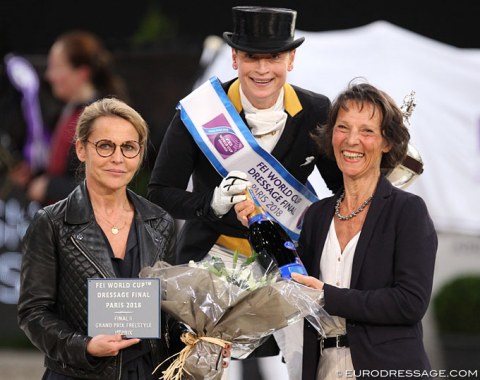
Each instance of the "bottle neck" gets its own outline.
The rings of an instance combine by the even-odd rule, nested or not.
[[[254,209],[247,217],[249,226],[253,223],[258,221],[267,219],[267,217],[265,213],[259,204],[257,199],[255,197],[251,189],[247,189],[246,194],[245,193],[247,201],[248,200],[252,200],[254,204]]]

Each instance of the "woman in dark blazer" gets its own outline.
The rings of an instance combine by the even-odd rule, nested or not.
[[[211,207],[211,203],[215,187],[220,185],[222,178],[200,149],[180,119],[177,112],[167,132],[150,179],[148,198],[169,212],[173,217],[186,220],[177,243],[177,264],[183,264],[191,260],[197,261],[203,259],[221,235],[245,239],[246,245],[247,229],[239,223],[233,210],[220,217],[215,216]],[[337,190],[341,183],[341,175],[333,160],[320,156],[310,134],[317,124],[325,121],[329,103],[326,98],[297,87],[291,86],[287,96],[292,99],[303,108],[297,113],[288,114],[285,129],[271,154],[301,183],[305,183],[316,165],[331,190]],[[244,119],[245,118],[239,98],[239,80],[233,80],[224,84],[224,88]],[[193,191],[185,191],[190,177],[192,175]],[[315,159],[305,165],[307,156]],[[325,115],[322,121],[321,114]]]
[[[307,380],[337,380],[341,378],[396,378],[429,377],[430,364],[423,346],[421,321],[430,301],[437,244],[437,235],[425,204],[420,197],[394,187],[382,173],[399,165],[406,156],[410,135],[404,124],[402,112],[387,94],[366,83],[351,85],[335,99],[326,126],[320,130],[317,141],[327,156],[334,157],[343,175],[343,188],[333,196],[319,201],[311,206],[305,214],[298,249],[309,276],[293,273],[292,277],[300,283],[323,290],[326,311],[332,316],[332,320],[324,320],[325,338],[320,337],[315,329],[306,322],[304,330],[303,363],[302,379]],[[253,211],[253,203],[246,201],[236,205],[237,218],[245,225],[249,213]]]
[[[322,340],[307,322],[304,329],[303,380],[324,379],[381,377],[386,378],[429,376],[430,364],[424,349],[421,322],[430,301],[437,244],[437,235],[424,201],[418,196],[394,187],[381,173],[400,164],[405,156],[410,136],[404,124],[402,112],[387,94],[366,83],[350,85],[334,102],[327,124],[318,140],[327,154],[334,156],[343,175],[344,187],[334,196],[321,200],[310,207],[306,213],[299,243],[299,252],[310,276],[294,275],[295,280],[309,286],[324,290],[325,309],[334,319],[334,326],[326,326],[326,338]]]

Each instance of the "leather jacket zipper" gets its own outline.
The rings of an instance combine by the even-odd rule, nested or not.
[[[118,370],[118,375],[117,380],[119,380],[121,379],[122,371],[122,364],[121,366],[122,360],[122,351],[120,351],[117,357],[117,363],[116,363]]]
[[[80,251],[90,263],[97,271],[97,272],[101,274],[103,278],[107,278],[109,277],[107,273],[100,268],[85,252],[82,248],[78,245],[73,236],[72,235],[71,239],[76,248]]]
[[[109,277],[107,273],[101,269],[98,265],[96,265],[93,261],[79,245],[78,245],[73,236],[70,238],[74,245],[79,251],[90,263],[104,279]],[[116,368],[118,369],[117,374],[118,372],[117,380],[121,380],[122,368],[121,364],[122,362],[122,352],[120,351],[118,356],[116,358]]]

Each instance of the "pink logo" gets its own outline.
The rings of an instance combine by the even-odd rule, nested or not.
[[[212,143],[219,154],[225,159],[231,156],[243,148],[243,144],[239,139],[223,114],[220,114],[203,126],[203,129],[209,139]]]

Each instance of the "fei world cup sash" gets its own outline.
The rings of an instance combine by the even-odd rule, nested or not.
[[[236,110],[216,77],[212,77],[179,102],[176,108],[180,110],[181,119],[202,151],[219,173],[224,177],[232,170],[238,170],[246,173],[256,196],[263,209],[279,223],[283,226],[294,241],[298,241],[305,211],[314,202],[319,200],[314,194],[287,171],[272,155],[261,148]]]

